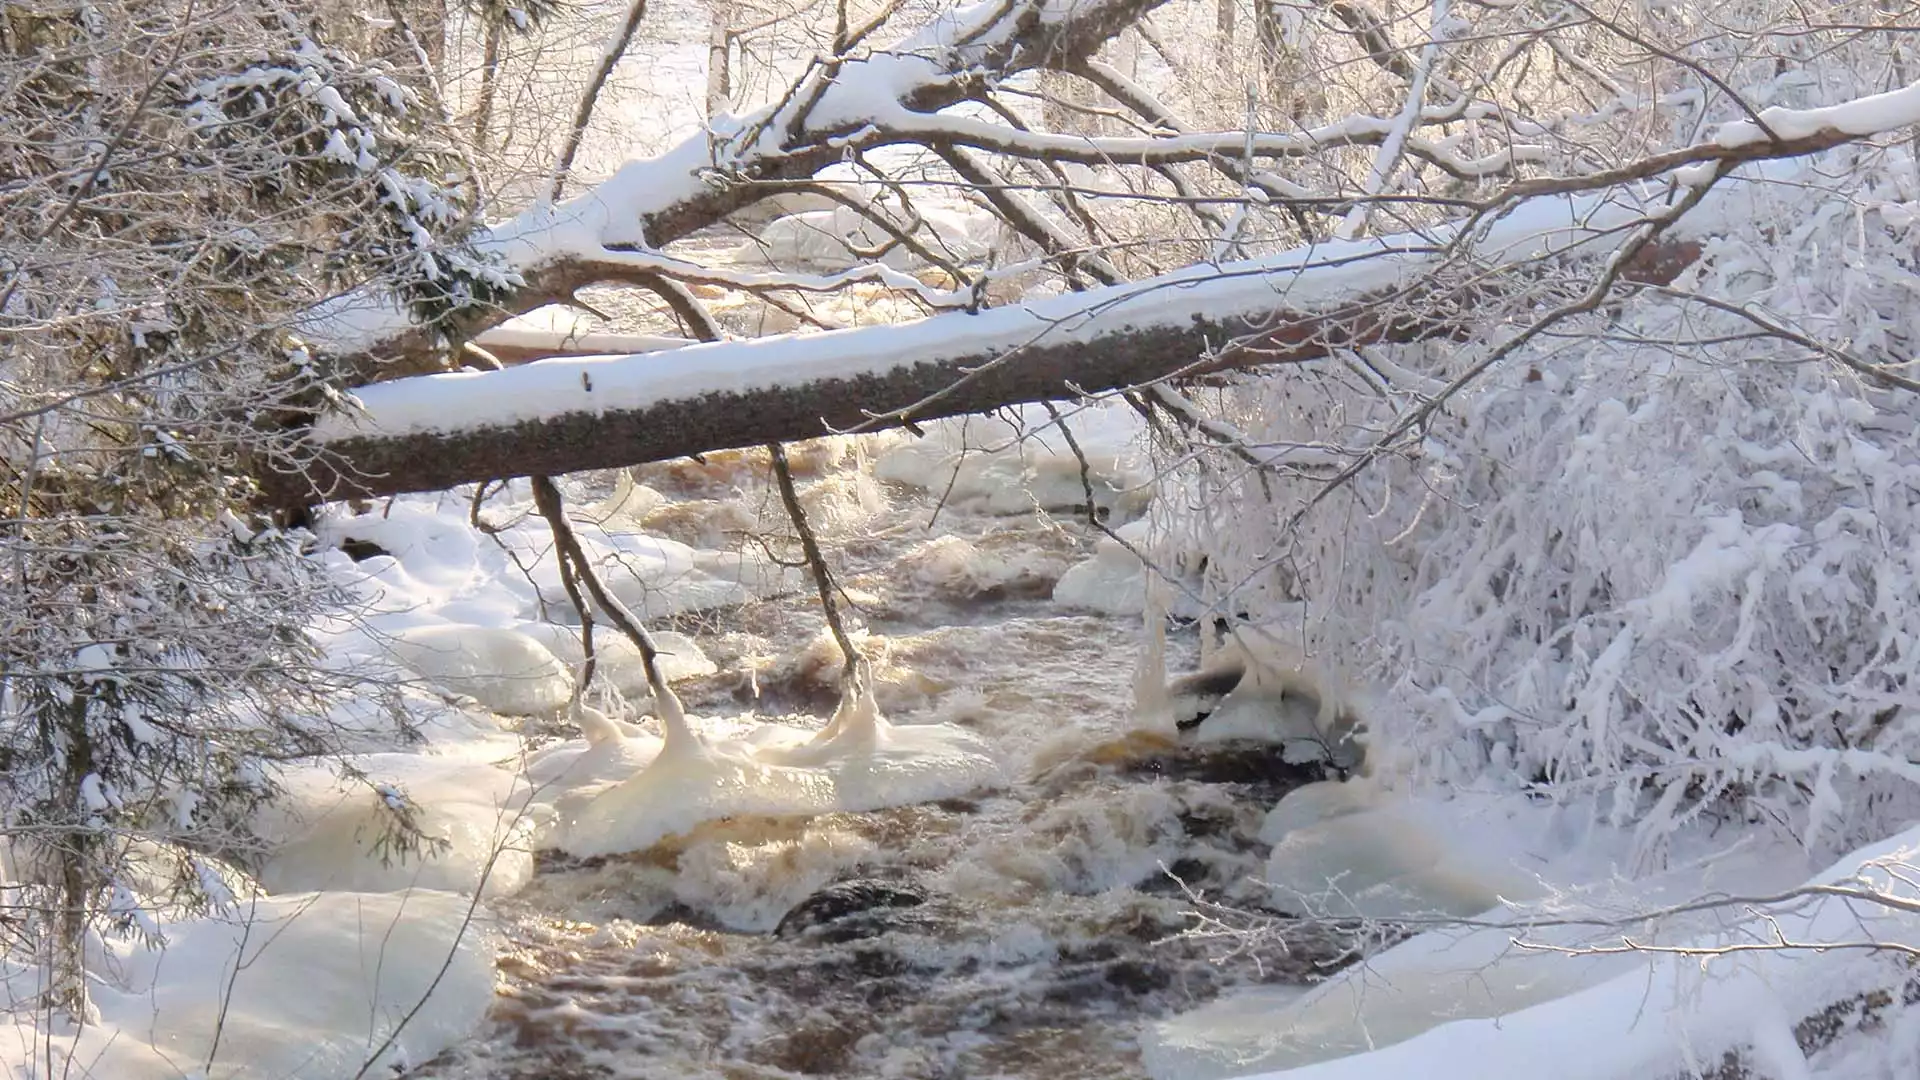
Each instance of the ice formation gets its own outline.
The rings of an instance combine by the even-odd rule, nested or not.
[[[1115,531],[1120,540],[1104,537],[1097,541],[1093,555],[1069,568],[1055,584],[1053,600],[1064,607],[1117,616],[1138,615],[1145,606],[1148,583],[1147,568],[1126,543],[1138,545],[1145,540],[1145,520],[1127,523]]]
[[[573,680],[565,666],[543,645],[519,631],[471,625],[450,624],[409,627],[396,633],[388,644],[394,659],[423,678],[451,693],[471,697],[493,712],[511,715],[533,715],[550,713],[566,704],[572,694]]]
[[[717,747],[693,730],[671,696],[661,718],[666,737],[658,754],[638,773],[565,804],[555,835],[556,846],[579,857],[591,857],[644,850],[709,820],[742,816],[818,815],[838,808],[832,778],[826,771],[766,764],[730,747]]]
[[[667,736],[662,750],[637,774],[595,792],[580,805],[564,810],[557,834],[558,845],[581,858],[644,849],[713,819],[749,816],[783,817],[875,809],[957,796],[999,782],[998,763],[976,735],[948,725],[896,726],[882,719],[868,687],[844,700],[826,727],[813,733],[767,724],[741,740],[714,741],[697,734],[673,701],[661,718]]]
[[[344,779],[336,769],[315,765],[291,767],[282,778],[283,793],[257,814],[256,831],[272,847],[258,874],[262,885],[272,894],[321,890],[387,892],[420,888],[470,893],[484,885],[486,894],[508,894],[521,888],[532,877],[526,786],[506,770],[484,762],[422,753],[378,753],[349,758],[346,764],[367,779]],[[404,817],[410,818],[426,843],[405,853],[382,844]]]

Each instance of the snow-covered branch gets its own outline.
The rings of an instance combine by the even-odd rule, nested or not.
[[[1553,195],[1524,201],[1483,230],[1452,229],[1320,245],[1259,261],[1191,268],[1157,278],[994,310],[825,334],[709,344],[640,356],[552,360],[499,372],[431,375],[360,388],[357,410],[325,415],[311,432],[323,462],[300,474],[262,477],[273,501],[289,504],[334,497],[438,489],[482,479],[620,466],[714,449],[796,439],[1140,385],[1211,370],[1317,359],[1333,346],[1467,333],[1477,295],[1490,293],[1484,268],[1454,288],[1439,284],[1435,273],[1449,264],[1511,269],[1611,254],[1646,212],[1629,199]],[[1689,261],[1663,248],[1633,276],[1667,282]]]
[[[299,328],[309,345],[334,357],[350,381],[367,381],[395,371],[419,370],[443,341],[462,338],[514,315],[569,298],[580,288],[606,279],[610,253],[656,249],[721,221],[785,183],[809,179],[847,154],[846,140],[872,128],[877,117],[936,112],[979,94],[985,81],[1040,68],[1062,68],[1077,62],[1165,0],[1022,0],[1012,3],[980,3],[945,14],[906,41],[863,57],[844,57],[816,70],[783,99],[743,117],[716,117],[710,132],[687,140],[661,156],[630,162],[590,190],[559,204],[543,201],[476,237],[475,248],[498,259],[525,284],[496,302],[455,311],[433,325],[420,325],[393,298],[367,290],[348,293],[311,311]]]

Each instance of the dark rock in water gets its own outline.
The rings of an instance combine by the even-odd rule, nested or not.
[[[876,913],[922,905],[929,899],[924,891],[905,883],[866,879],[852,879],[830,885],[812,894],[785,914],[774,931],[776,937],[796,936],[814,928],[822,928],[861,916],[856,925],[832,927],[824,936],[840,941],[876,934],[884,930],[885,919]]]
[[[1282,745],[1252,740],[1230,740],[1181,748],[1145,757],[1129,765],[1127,772],[1209,784],[1236,785],[1252,789],[1247,794],[1271,803],[1287,792],[1309,783],[1329,778],[1332,774],[1325,761],[1287,762]]]

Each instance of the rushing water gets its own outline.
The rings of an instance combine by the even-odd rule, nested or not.
[[[1143,1076],[1135,1038],[1142,1024],[1246,984],[1302,981],[1340,954],[1340,943],[1273,919],[1244,916],[1261,905],[1259,820],[1279,794],[1308,776],[1266,747],[1189,748],[1132,733],[1129,711],[1139,623],[1066,611],[1047,598],[1052,578],[1090,546],[1086,528],[1056,517],[975,517],[914,492],[876,490],[852,464],[812,483],[822,522],[879,663],[880,703],[894,723],[955,722],[989,738],[1007,762],[1007,787],[934,804],[795,820],[727,820],[632,855],[584,861],[544,852],[531,887],[494,905],[509,944],[490,1030],[419,1070],[420,1077],[558,1080],[569,1078],[953,1077],[1112,1078]],[[684,689],[689,709],[707,718],[777,715],[818,726],[833,703],[820,665],[794,659],[822,624],[809,592],[693,625],[724,673]],[[763,510],[766,496],[747,477],[659,467],[643,475],[681,500],[664,519],[692,531]],[[1194,661],[1193,637],[1176,635],[1170,646],[1175,666]],[[973,545],[961,561],[949,536]]]

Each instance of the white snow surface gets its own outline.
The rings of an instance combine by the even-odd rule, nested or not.
[[[1727,1050],[1753,1047],[1764,1065],[1775,1065],[1785,1047],[1795,1075],[1808,1075],[1790,1030],[1797,1020],[1872,986],[1897,984],[1898,976],[1883,959],[1856,949],[1817,950],[1819,945],[1874,940],[1908,948],[1920,943],[1920,915],[1834,895],[1756,910],[1740,903],[1649,919],[1632,917],[1661,903],[1680,904],[1716,894],[1759,895],[1790,886],[1793,859],[1756,851],[1707,869],[1688,868],[1637,884],[1630,898],[1585,889],[1536,906],[1491,914],[1489,927],[1427,931],[1290,1000],[1266,1000],[1262,1023],[1250,1022],[1250,1004],[1230,999],[1160,1025],[1146,1045],[1146,1060],[1156,1080],[1209,1080],[1236,1075],[1271,1080],[1373,1080],[1392,1076],[1471,1077],[1552,1075],[1570,1080],[1607,1080],[1663,1074],[1687,1060],[1713,1062]],[[1920,898],[1909,868],[1920,855],[1920,826],[1849,855],[1805,881],[1810,886],[1853,884],[1908,906]],[[1529,925],[1529,918],[1619,920],[1622,928]],[[1705,958],[1658,951],[1663,946],[1697,950],[1758,949]],[[1624,934],[1647,951],[1620,949]],[[1516,936],[1542,948],[1515,947]],[[1778,939],[1799,947],[1766,948]]]
[[[526,784],[512,772],[476,758],[474,746],[462,754],[386,753],[359,755],[343,763],[366,776],[364,781],[344,779],[337,769],[313,765],[293,767],[282,778],[284,794],[264,808],[255,824],[259,835],[275,847],[259,873],[261,884],[274,894],[311,891],[391,892],[422,888],[464,893],[511,894],[532,878],[531,821],[522,813],[530,799]],[[395,831],[396,802],[410,809],[427,845],[414,852],[382,848],[381,839]],[[485,757],[508,753],[507,745],[481,743],[478,748]]]
[[[129,942],[108,942],[104,976],[92,990],[100,1021],[79,1030],[36,1031],[34,1009],[9,1014],[10,1029],[0,1028],[0,1075],[62,1076],[77,1080],[348,1080],[379,1050],[372,1076],[392,1066],[419,1063],[472,1032],[494,997],[493,950],[485,918],[472,918],[471,900],[449,893],[418,890],[378,894],[339,892],[300,894],[242,903],[234,915],[166,923],[164,951]],[[34,990],[33,970],[0,961],[1,992],[17,1003]]]

